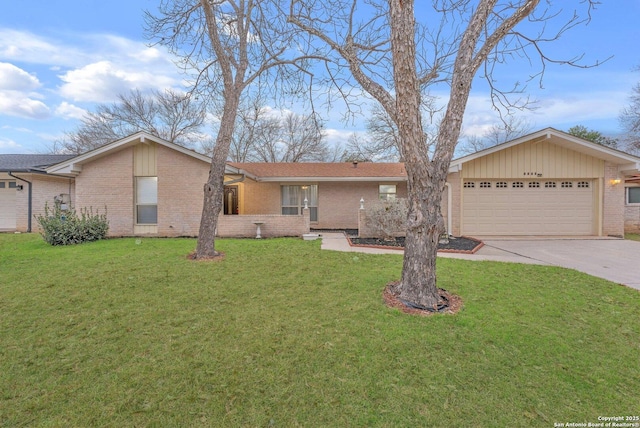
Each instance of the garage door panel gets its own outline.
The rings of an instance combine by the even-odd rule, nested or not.
[[[16,225],[16,209],[15,211],[16,195],[15,182],[5,181],[0,181],[0,229],[9,230],[15,229]]]
[[[514,186],[512,181],[508,181],[508,187],[497,188],[495,182],[491,182],[491,187],[479,187],[478,181],[473,188],[463,187],[463,233],[467,235],[586,235],[594,233],[593,199],[593,186],[591,181],[587,187],[577,187],[578,180],[574,180],[571,187],[561,187],[561,182],[556,182],[556,187],[550,182],[538,181],[538,187],[528,187],[531,182],[518,180],[518,185]]]

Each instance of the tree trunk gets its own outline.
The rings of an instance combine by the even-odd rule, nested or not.
[[[219,254],[215,249],[215,237],[219,216],[222,210],[224,201],[224,174],[239,104],[239,94],[230,94],[226,91],[224,108],[220,127],[215,146],[213,150],[212,161],[208,179],[204,187],[204,198],[200,225],[195,257],[196,259],[214,257]]]
[[[436,258],[439,235],[441,189],[444,185],[441,179],[432,173],[425,138],[422,126],[420,106],[421,100],[420,86],[416,70],[415,21],[413,1],[401,0],[390,0],[391,41],[393,56],[394,79],[396,87],[396,120],[402,146],[402,151],[408,176],[408,192],[409,206],[402,276],[400,287],[400,298],[411,305],[421,308],[432,308],[437,305],[439,298],[436,282]]]

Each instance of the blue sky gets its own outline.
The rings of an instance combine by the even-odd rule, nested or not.
[[[169,88],[183,88],[183,81],[172,62],[172,57],[161,48],[149,47],[143,36],[143,10],[155,10],[159,0],[120,0],[104,1],[82,0],[62,0],[39,2],[14,1],[3,4],[0,20],[0,153],[31,153],[46,152],[51,143],[76,127],[83,113],[99,103],[112,102],[117,95],[136,88],[142,90]],[[547,69],[541,90],[536,83],[530,83],[528,93],[539,102],[536,110],[523,114],[535,130],[549,126],[564,130],[578,123],[611,136],[620,132],[617,118],[620,111],[627,103],[632,86],[640,80],[640,72],[632,70],[640,64],[640,56],[637,46],[640,39],[640,1],[605,0],[595,12],[591,24],[573,30],[565,37],[551,46],[554,55],[565,58],[585,52],[585,63],[613,56],[611,60],[598,67],[587,69],[553,66]],[[497,122],[497,116],[491,110],[485,85],[477,82],[470,98],[465,118],[464,131],[469,134],[479,134]],[[347,125],[340,121],[341,111],[335,109],[325,114],[330,142],[344,142],[352,132],[364,132],[364,118]],[[532,71],[528,64],[521,62],[502,69],[500,77],[506,81],[515,80],[523,81]]]

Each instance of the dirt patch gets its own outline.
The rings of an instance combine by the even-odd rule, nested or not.
[[[437,313],[448,314],[455,314],[459,312],[462,307],[462,299],[458,296],[448,292],[447,290],[442,289],[438,289],[441,299],[439,306],[446,305],[446,307],[439,311],[426,310],[413,308],[406,305],[399,298],[399,281],[388,283],[383,292],[383,299],[386,305],[391,308],[395,308],[400,310],[404,313],[412,315],[425,316],[430,316]]]
[[[208,257],[196,258],[196,251],[194,250],[187,255],[187,259],[200,262],[211,262],[220,261],[224,260],[226,254],[222,252],[218,252],[218,254],[212,257]]]

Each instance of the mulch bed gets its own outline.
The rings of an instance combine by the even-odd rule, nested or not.
[[[187,255],[187,259],[196,261],[200,261],[204,262],[209,261],[222,261],[225,257],[225,253],[219,251],[217,255],[212,257],[208,257],[196,258],[196,251],[194,250]]]
[[[455,314],[459,312],[462,307],[462,299],[458,296],[450,293],[446,290],[438,288],[441,299],[442,305],[447,305],[441,311],[434,311],[412,308],[403,303],[399,298],[398,280],[387,284],[383,292],[383,300],[388,307],[398,309],[404,313],[412,315],[425,316],[430,316],[437,313],[450,314]]]
[[[445,252],[467,253],[469,254],[474,253],[484,245],[482,242],[472,238],[464,237],[450,237],[447,243],[441,242],[438,246],[438,251]],[[403,249],[405,238],[403,237],[399,237],[394,240],[386,240],[379,238],[360,238],[356,236],[348,236],[347,237],[351,246],[358,246],[380,248]]]

